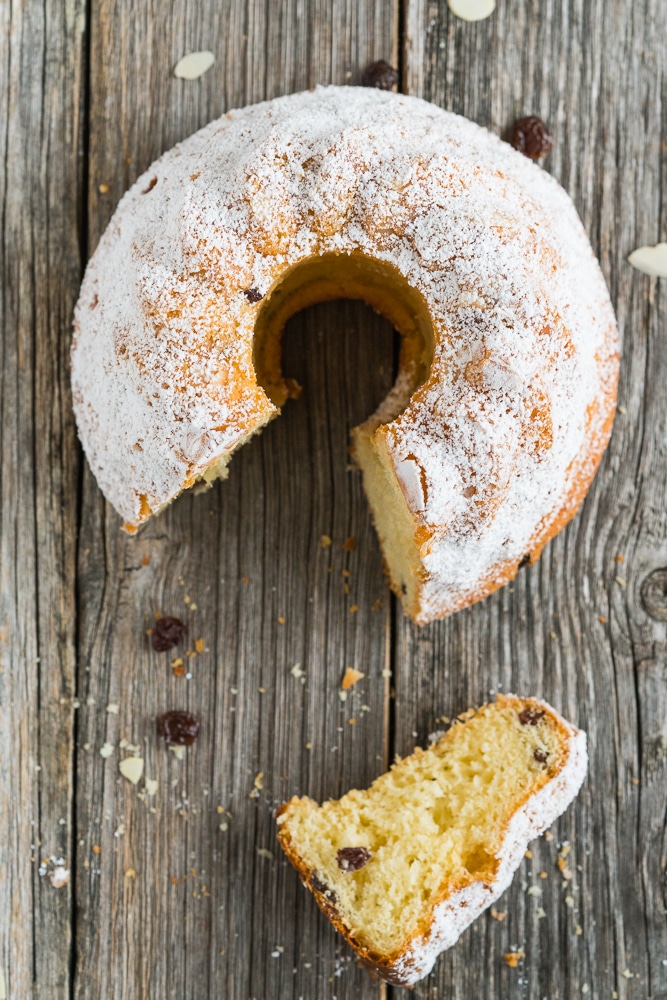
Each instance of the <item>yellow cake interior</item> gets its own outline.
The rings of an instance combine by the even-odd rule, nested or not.
[[[325,802],[321,807],[309,798],[293,799],[279,816],[279,837],[290,858],[304,871],[315,875],[315,888],[327,887],[327,900],[333,904],[353,937],[375,955],[397,954],[406,940],[427,926],[435,903],[476,880],[492,882],[498,865],[498,855],[510,818],[522,804],[552,778],[565,763],[567,734],[560,721],[532,699],[502,698],[453,726],[435,746],[398,762],[367,790],[353,790],[339,800]],[[365,852],[349,852],[348,848],[365,848],[370,858],[364,862]],[[361,868],[351,870],[360,860]]]

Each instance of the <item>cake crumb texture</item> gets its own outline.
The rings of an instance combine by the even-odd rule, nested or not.
[[[529,840],[545,830],[576,795],[586,771],[585,735],[569,725],[544,702],[504,695],[452,727],[435,745],[399,761],[365,791],[355,790],[319,806],[310,798],[294,798],[280,810],[277,818],[281,845],[326,914],[371,967],[390,982],[408,984],[427,974],[440,950],[451,945],[467,925],[503,892],[521,861]]]

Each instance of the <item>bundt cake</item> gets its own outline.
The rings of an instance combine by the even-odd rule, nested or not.
[[[548,828],[574,798],[586,774],[586,735],[568,724],[547,704],[535,699],[506,696],[459,721],[431,748],[401,760],[364,791],[353,790],[338,800],[318,805],[309,798],[294,798],[277,811],[278,837],[285,852],[321,908],[372,971],[393,984],[410,985],[429,973],[439,952],[453,945],[466,927],[507,888],[530,840]]]
[[[618,365],[617,329],[603,277],[570,198],[552,177],[483,128],[418,99],[373,89],[326,87],[230,112],[158,159],[123,197],[87,268],[76,310],[72,358],[73,397],[80,438],[101,488],[132,531],[190,486],[226,476],[231,454],[277,414],[294,387],[281,371],[280,333],[289,316],[312,303],[339,298],[362,298],[389,319],[403,336],[396,384],[377,411],[352,432],[352,441],[393,587],[408,613],[420,624],[467,606],[505,583],[573,516],[590,484],[612,428]]]

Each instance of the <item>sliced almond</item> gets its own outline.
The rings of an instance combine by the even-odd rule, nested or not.
[[[633,267],[642,272],[652,276],[667,277],[667,243],[662,242],[652,246],[648,245],[639,247],[628,256],[628,261]]]
[[[190,53],[182,57],[177,63],[174,69],[174,75],[179,78],[189,80],[197,79],[203,75],[211,68],[215,61],[215,56],[211,51],[205,50]]]
[[[448,0],[448,4],[449,8],[453,14],[463,20],[471,22],[478,21],[488,18],[494,11],[496,6],[495,0]]]
[[[135,785],[140,781],[143,775],[144,767],[144,758],[131,756],[124,759],[119,763],[119,770],[122,776]]]

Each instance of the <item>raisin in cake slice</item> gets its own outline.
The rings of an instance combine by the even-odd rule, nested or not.
[[[429,973],[439,952],[453,945],[465,928],[507,888],[530,840],[546,830],[576,796],[587,768],[586,736],[542,701],[509,695],[464,716],[434,746],[399,761],[366,790],[352,790],[339,800],[317,805],[311,798],[294,798],[279,809],[277,816],[281,846],[324,912],[372,970],[391,983],[408,986]]]

